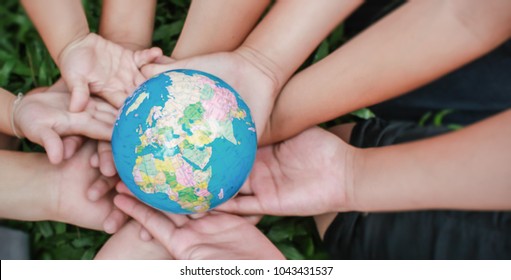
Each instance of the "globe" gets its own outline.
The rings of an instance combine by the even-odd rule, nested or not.
[[[126,100],[115,123],[112,138],[112,148],[114,161],[120,177],[134,195],[143,202],[157,209],[172,213],[189,214],[205,212],[214,208],[232,198],[240,189],[247,177],[254,163],[257,143],[255,126],[252,120],[249,108],[236,91],[221,79],[210,74],[194,70],[183,69],[164,72],[149,79],[137,88]]]

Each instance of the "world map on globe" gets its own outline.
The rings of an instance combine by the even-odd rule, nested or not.
[[[121,178],[133,194],[142,201],[155,208],[172,213],[187,214],[204,212],[212,209],[233,197],[239,190],[248,176],[254,162],[257,144],[255,127],[248,107],[236,91],[220,79],[210,74],[194,70],[181,69],[164,72],[151,78],[137,88],[125,102],[116,121],[112,137],[112,148],[115,164]]]

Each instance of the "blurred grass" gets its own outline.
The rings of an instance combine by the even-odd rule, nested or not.
[[[51,85],[59,76],[58,70],[33,26],[27,17],[18,1],[14,0],[4,0],[0,8],[0,47],[0,86],[12,92],[26,92],[35,87]],[[50,221],[30,222],[2,221],[4,225],[24,230],[31,235],[31,255],[33,259],[91,259],[109,236],[104,233],[82,229],[75,226]],[[268,217],[263,219],[258,226],[276,245],[289,259],[323,259],[328,257],[323,249],[312,218],[294,217]],[[169,1],[159,1],[155,21],[155,29],[153,37],[154,45],[161,47],[166,54],[170,54],[175,45],[186,16],[189,0],[173,0]],[[302,68],[321,60],[345,41],[342,26],[338,26],[328,38],[323,41],[315,52],[307,59]],[[99,0],[93,1],[83,1],[91,29],[96,31],[101,8]],[[366,118],[372,117],[372,113],[365,109],[352,113],[355,117]],[[25,142],[23,147],[24,151],[40,151],[37,146]],[[346,116],[325,124],[327,126],[344,122],[353,117]]]

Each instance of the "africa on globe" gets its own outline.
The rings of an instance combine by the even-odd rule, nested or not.
[[[210,74],[194,70],[183,69],[168,71],[152,77],[136,89],[126,101],[121,109],[113,130],[112,143],[114,162],[121,178],[133,194],[142,201],[155,208],[171,213],[188,214],[206,212],[227,201],[237,193],[248,176],[254,162],[257,144],[255,127],[248,107],[236,91],[222,80]]]

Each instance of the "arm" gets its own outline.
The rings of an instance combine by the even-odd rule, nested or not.
[[[339,1],[323,1],[319,4],[315,2],[304,0],[298,0],[288,1],[284,0],[277,2],[259,25],[255,28],[237,51],[247,59],[259,65],[275,82],[279,90],[289,78],[328,34],[345,18],[361,4],[361,0]]]
[[[99,230],[103,228],[103,221],[115,211],[111,197],[105,197],[95,202],[87,200],[85,194],[88,187],[95,184],[113,185],[119,180],[115,178],[104,178],[98,170],[90,167],[88,160],[96,148],[93,141],[89,141],[81,147],[79,151],[71,158],[58,165],[51,165],[43,153],[31,153],[0,151],[0,176],[2,180],[0,184],[0,218],[32,221],[51,220],[64,222],[87,228]],[[120,227],[126,219],[119,218],[113,227]]]
[[[248,34],[252,29],[266,8],[269,4],[270,0],[248,0],[242,1],[220,0],[212,1],[192,1],[191,5],[188,12],[184,26],[177,43],[172,53],[172,58],[181,59],[193,56],[222,51],[231,51],[239,47]]]
[[[115,121],[116,109],[101,100],[96,98],[88,100],[84,112],[72,113],[67,110],[70,100],[69,95],[65,93],[51,92],[32,94],[25,95],[14,107],[16,96],[0,88],[0,133],[11,135],[15,135],[15,130],[18,137],[26,137],[31,141],[44,147],[51,162],[57,164],[63,160],[65,152],[62,137],[70,135],[82,135],[96,139],[103,140],[109,140],[111,136],[112,125]]]
[[[1,88],[0,89],[0,132],[12,136],[14,136],[13,128],[11,124],[12,112],[14,103],[16,96],[9,92]]]
[[[406,4],[346,44],[326,58],[298,74],[288,82],[277,100],[271,119],[263,140],[266,143],[280,141],[298,133],[305,128],[334,118],[360,108],[392,98],[421,86],[489,52],[511,36],[511,2],[503,0],[483,1],[437,1],[414,1]]]
[[[154,64],[145,66],[142,70],[147,77],[168,70],[183,68],[195,69],[211,73],[223,79],[237,90],[250,108],[259,136],[264,130],[276,97],[282,86],[330,31],[345,17],[360,4],[360,0],[342,1],[321,1],[321,5],[315,2],[303,0],[295,0],[291,1],[279,1],[239,48],[232,52],[223,52],[194,57],[177,61],[169,64]],[[288,26],[293,26],[292,30]]]
[[[496,116],[461,130],[438,137],[406,144],[378,148],[357,150],[355,154],[352,196],[348,201],[352,209],[363,211],[373,211],[427,209],[511,210],[511,173],[509,168],[511,161],[511,152],[509,143],[511,143],[511,109]]]
[[[44,154],[34,153],[27,153],[7,151],[0,151],[0,158],[2,159],[0,165],[0,176],[2,179],[0,186],[0,218],[35,221],[36,220],[43,220],[48,216],[51,211],[51,199],[48,194],[49,194],[47,186],[44,181],[47,177],[42,167],[48,167],[49,163]]]
[[[75,41],[86,36],[89,32],[88,24],[82,4],[80,0],[50,0],[46,1],[32,0],[22,0],[21,2],[30,18],[41,36],[50,54],[58,66],[59,64],[59,55],[66,46]]]
[[[220,206],[216,210],[245,215],[261,214],[306,216],[349,211],[362,211],[366,212],[441,209],[472,210],[511,210],[511,174],[509,170],[511,155],[509,144],[511,139],[511,109],[496,116],[461,130],[432,138],[404,144],[366,149],[355,148],[333,134],[317,127],[310,128],[294,137],[278,143],[260,148],[251,173],[240,195]],[[345,129],[333,132],[339,134]]]
[[[157,0],[148,0],[144,1],[132,0],[104,0],[103,2],[99,33],[102,37],[132,50],[140,50],[148,48],[152,45],[152,38],[156,5]]]

